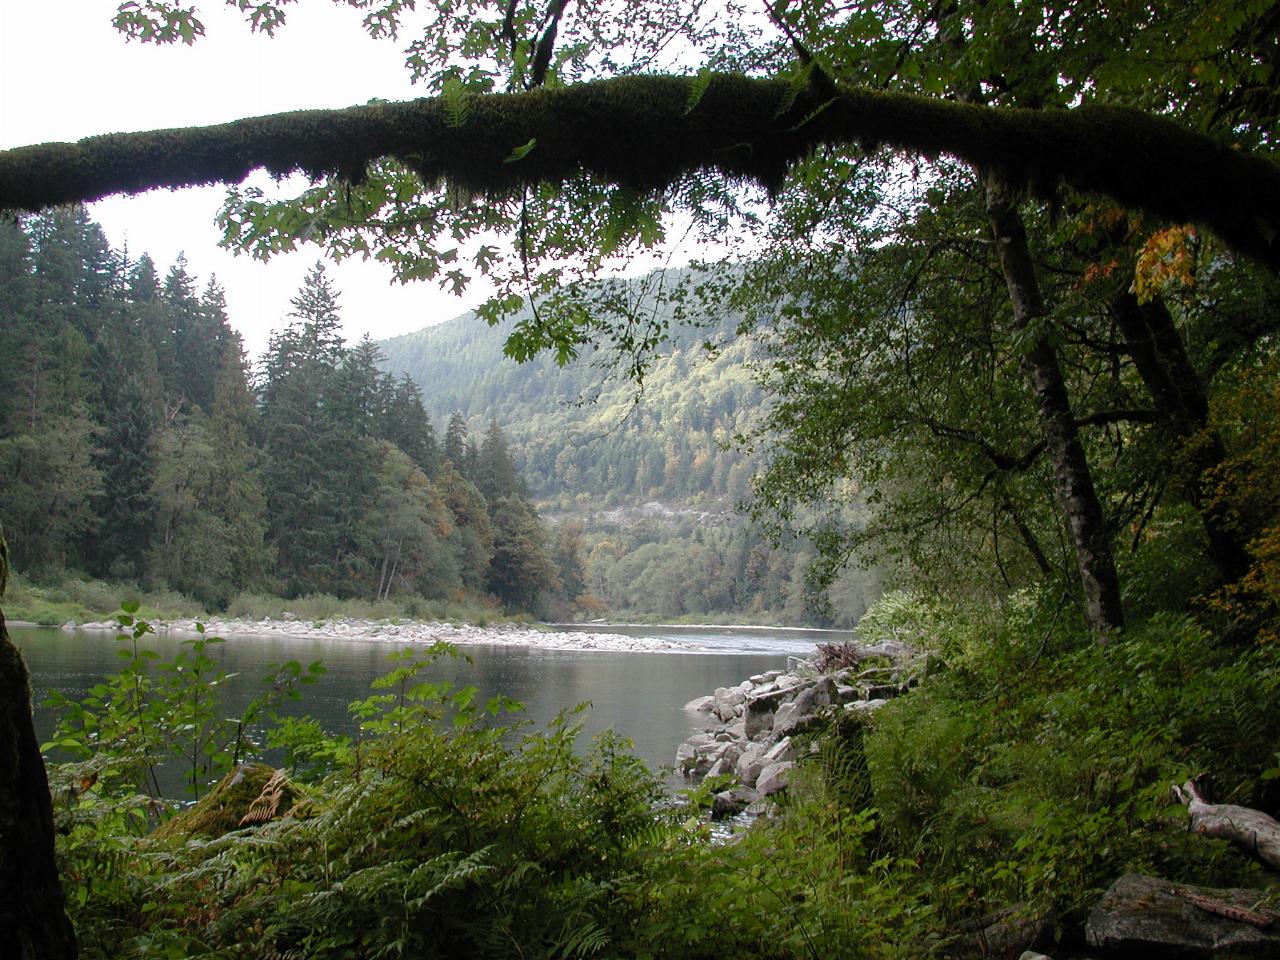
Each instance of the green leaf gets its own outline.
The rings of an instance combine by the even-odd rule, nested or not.
[[[700,70],[691,83],[686,105],[685,114],[688,115],[694,111],[707,91],[714,76],[713,72],[705,67]]]
[[[533,150],[537,143],[537,137],[530,139],[527,143],[512,150],[511,154],[504,160],[504,163],[512,163],[521,160]]]

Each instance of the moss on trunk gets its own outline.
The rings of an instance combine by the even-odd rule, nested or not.
[[[834,96],[794,88],[788,81],[719,74],[700,97],[692,94],[693,78],[685,76],[622,77],[549,90],[382,104],[264,116],[216,126],[101,136],[0,152],[0,209],[25,210],[157,188],[240,182],[253,170],[361,179],[367,163],[393,156],[419,171],[427,185],[444,181],[484,195],[504,195],[533,183],[562,181],[584,171],[637,190],[658,190],[695,171],[780,189],[789,165],[821,145],[885,146],[922,156],[952,155],[1011,181],[1047,192],[1059,184],[1110,196],[1121,204],[1178,220],[1203,222],[1240,251],[1280,266],[1280,166],[1159,118],[1126,109],[1096,106],[1069,110],[996,109],[904,94],[839,87]],[[533,142],[533,147],[516,160],[512,152]]]

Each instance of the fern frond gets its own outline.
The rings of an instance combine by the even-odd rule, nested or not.
[[[709,88],[714,75],[710,70],[704,67],[696,75],[691,83],[685,111],[686,115],[692,113],[696,108]]]
[[[469,114],[469,94],[462,80],[457,77],[450,77],[443,83],[442,94],[442,100],[447,126],[454,128],[462,127],[467,121]]]

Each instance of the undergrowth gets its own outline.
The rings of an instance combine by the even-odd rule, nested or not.
[[[136,710],[137,677],[105,686],[121,736],[71,708],[78,762],[53,771],[62,866],[85,957],[211,955],[241,958],[505,957],[770,958],[897,958],[976,954],[978,918],[1010,909],[1042,921],[1049,937],[1078,942],[1083,916],[1110,882],[1131,869],[1186,882],[1262,887],[1267,880],[1244,853],[1185,831],[1185,812],[1169,799],[1169,786],[1194,774],[1215,773],[1218,798],[1275,811],[1274,789],[1280,778],[1280,653],[1272,647],[1232,650],[1187,616],[1154,615],[1105,648],[1074,627],[1055,596],[1015,596],[1001,614],[925,605],[907,595],[891,595],[866,630],[929,645],[935,662],[917,688],[871,716],[842,716],[806,740],[779,812],[728,843],[716,841],[691,806],[663,804],[658,782],[615,736],[580,745],[571,712],[544,731],[522,724],[509,701],[477,702],[475,692],[421,679],[428,657],[457,654],[448,647],[398,654],[370,696],[352,705],[360,736],[335,739],[307,718],[279,717],[266,734],[306,799],[285,818],[209,839],[151,827],[168,813],[148,795],[137,743],[127,734],[129,717],[185,724],[207,714]],[[145,686],[157,703],[191,701],[190,686]],[[207,777],[229,762],[226,747],[192,755]],[[135,653],[128,669],[150,670]],[[285,664],[285,680],[304,673]]]
[[[151,620],[203,617],[208,612],[198,601],[171,590],[146,590],[133,585],[75,578],[38,583],[21,576],[13,576],[5,595],[5,615],[9,620],[33,622],[43,626],[59,626],[69,621],[83,622],[109,619],[117,609],[122,595],[139,604],[139,615]]]

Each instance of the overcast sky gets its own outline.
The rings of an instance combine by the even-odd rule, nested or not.
[[[219,123],[242,117],[295,109],[344,107],[377,98],[404,99],[416,96],[396,42],[371,40],[362,32],[357,11],[314,0],[288,6],[288,24],[273,38],[250,34],[238,13],[215,0],[201,4],[208,35],[191,46],[160,47],[127,41],[111,27],[116,0],[0,0],[0,148],[78,138],[103,133]],[[103,226],[114,248],[127,244],[132,257],[148,251],[163,272],[182,251],[202,284],[214,274],[226,289],[231,320],[254,355],[264,350],[270,330],[281,327],[306,270],[320,255],[317,247],[278,257],[265,264],[220,250],[214,218],[225,192],[219,187],[108,199],[90,206],[90,216]],[[380,340],[456,316],[483,299],[484,289],[473,285],[464,300],[442,292],[432,283],[396,284],[381,263],[348,261],[328,269],[342,295],[342,314],[350,340],[367,331]]]

